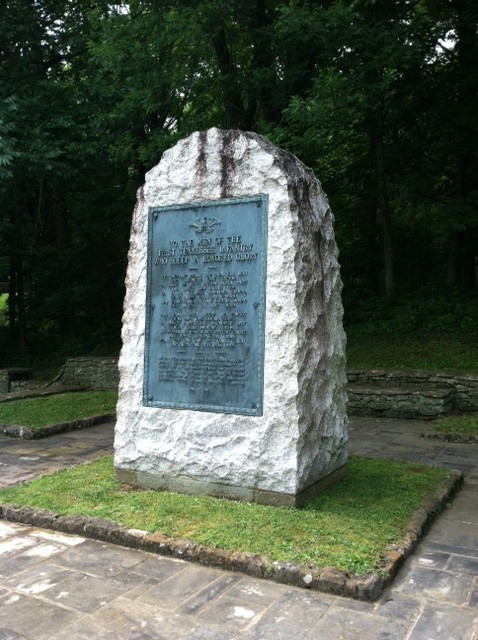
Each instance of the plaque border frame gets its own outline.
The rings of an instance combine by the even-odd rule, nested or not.
[[[260,193],[247,196],[230,197],[210,200],[200,200],[177,204],[149,206],[148,213],[147,276],[146,285],[145,318],[144,355],[143,372],[143,391],[142,406],[150,408],[160,408],[255,416],[263,416],[264,381],[265,329],[267,274],[268,229],[269,199],[268,194]],[[153,220],[155,212],[196,208],[200,210],[220,206],[243,203],[260,204],[262,211],[260,225],[264,250],[261,253],[259,263],[259,309],[257,326],[258,330],[257,343],[257,386],[256,407],[254,408],[171,402],[160,400],[155,400],[148,396],[148,378],[146,374],[149,370],[149,348],[151,329],[151,320],[152,258],[150,254],[153,240]]]

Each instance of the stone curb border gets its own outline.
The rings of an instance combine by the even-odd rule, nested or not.
[[[83,387],[76,385],[51,386],[48,382],[45,386],[33,388],[29,388],[17,391],[10,392],[7,394],[0,394],[0,403],[34,398],[45,397],[59,394],[77,392],[82,392],[88,390]]]
[[[444,433],[433,431],[427,431],[422,437],[430,439],[434,439],[443,441],[448,442],[460,444],[478,444],[478,435],[468,434],[462,434]]]
[[[16,438],[29,439],[37,439],[46,437],[54,434],[67,432],[75,430],[79,430],[115,420],[116,415],[114,412],[67,422],[50,425],[35,429],[18,425],[0,425],[0,431],[5,435]]]
[[[250,553],[230,551],[203,546],[190,540],[176,539],[159,533],[151,534],[142,530],[127,529],[113,522],[104,519],[79,516],[60,516],[50,511],[6,505],[0,507],[0,518],[11,521],[78,535],[128,547],[177,558],[224,570],[240,572],[253,577],[272,580],[277,582],[367,601],[375,601],[390,584],[407,557],[413,552],[419,541],[423,537],[433,521],[464,482],[463,472],[450,469],[447,478],[439,484],[435,490],[427,496],[412,517],[400,545],[391,545],[381,560],[377,571],[361,576],[351,576],[331,566],[320,570],[312,566],[302,566],[289,562],[279,562]]]

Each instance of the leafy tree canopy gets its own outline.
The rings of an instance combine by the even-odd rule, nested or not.
[[[99,0],[5,0],[0,6],[0,246],[0,281],[9,283],[8,353],[1,360],[30,359],[55,348],[60,353],[115,352],[118,346],[128,234],[135,189],[142,183],[144,174],[178,138],[212,126],[255,130],[296,154],[321,177],[335,212],[343,272],[347,317],[359,316],[362,303],[385,292],[389,298],[436,290],[475,296],[478,235],[478,31],[478,5],[472,0],[252,0],[136,0],[114,4]]]

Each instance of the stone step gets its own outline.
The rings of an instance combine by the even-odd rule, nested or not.
[[[27,380],[10,380],[10,392],[14,392],[22,390],[31,389],[36,389],[40,387],[45,386],[46,382],[45,380],[25,379]]]
[[[407,385],[384,386],[380,385],[352,383],[348,385],[348,415],[398,418],[407,419],[432,419],[448,413],[454,409],[455,391],[452,387],[445,386]]]

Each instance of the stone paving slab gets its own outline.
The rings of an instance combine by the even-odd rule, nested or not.
[[[476,612],[465,612],[460,608],[450,606],[446,604],[439,604],[427,601],[417,621],[412,630],[408,640],[429,640],[433,639],[454,640],[476,640],[478,629],[476,625]]]
[[[462,450],[458,457],[454,448],[464,446],[437,441],[427,452],[427,462],[438,465],[450,456],[465,467],[465,484],[457,499],[439,518],[400,571],[396,581],[375,603],[359,601],[261,580],[242,574],[204,567],[177,559],[158,556],[138,549],[127,549],[106,543],[31,526],[0,521],[0,640],[163,640],[478,640],[478,548],[477,513],[478,451]],[[351,451],[359,453],[372,449],[381,457],[393,457],[398,450],[405,460],[416,457],[420,444],[419,428],[413,425],[416,434],[404,434],[399,424],[394,424],[392,435],[383,427],[379,438],[369,420],[362,423],[352,420]],[[71,447],[69,461],[91,454],[79,454]],[[54,467],[61,462],[47,457],[48,466]],[[25,465],[21,471],[26,477],[33,470]],[[0,438],[0,463],[4,460]]]
[[[438,601],[450,603],[459,606],[467,604],[469,592],[473,584],[473,576],[455,575],[447,571],[443,571],[414,565],[409,567],[407,571],[402,572],[401,577],[396,582],[394,586],[394,590],[400,593],[405,593],[428,598]]]
[[[389,575],[375,573],[362,577],[348,577],[341,572],[327,568],[320,571],[287,563],[275,563],[247,554],[239,554],[211,549],[186,541],[179,541],[158,535],[148,535],[144,532],[131,532],[107,521],[78,517],[62,517],[38,510],[2,508],[2,517],[41,526],[49,526],[60,531],[84,534],[98,539],[185,558],[211,566],[243,571],[250,575],[272,578],[276,581],[364,599],[376,599],[394,576],[405,558],[413,550],[417,541],[440,509],[440,505],[450,497],[459,485],[460,477],[451,473],[447,485],[442,488],[432,500],[428,500],[421,514],[414,517],[399,552],[391,550],[382,562]],[[7,484],[26,478],[31,474],[52,472],[61,460],[63,466],[71,465],[104,453],[111,447],[111,422],[99,428],[91,429],[91,437],[84,441],[75,434],[65,434],[51,438],[49,443],[16,443],[12,446],[0,438],[0,458],[12,464],[14,453],[21,454],[15,469],[17,474],[8,476],[2,480]],[[387,453],[396,453],[393,447],[395,443],[389,435],[403,436],[403,425],[395,422],[387,435],[390,441]],[[30,465],[27,472],[25,466],[28,461]],[[419,457],[415,447],[413,455]],[[106,563],[110,571],[111,564]]]
[[[182,540],[136,530],[132,531],[107,520],[82,516],[59,516],[52,512],[36,509],[5,506],[0,508],[0,516],[8,520],[41,526],[48,526],[59,531],[83,534],[91,538],[112,542],[128,547],[139,548],[186,559],[207,566],[238,571],[287,584],[368,600],[376,600],[392,580],[401,566],[435,518],[463,481],[462,473],[450,471],[447,478],[430,495],[425,498],[410,520],[403,540],[387,549],[380,561],[379,570],[360,576],[350,576],[332,567],[317,569],[312,566],[301,566],[288,562],[277,562],[249,553],[215,549],[186,540]],[[84,567],[83,557],[79,557],[74,549],[63,557]],[[111,575],[112,567],[116,565],[107,552],[102,560],[106,568],[106,575]],[[179,594],[171,592],[171,584],[165,597],[179,598]]]
[[[373,640],[400,640],[405,637],[409,627],[406,621],[395,618],[384,619],[378,616],[371,617],[370,615],[340,607],[333,607],[314,627],[304,638],[304,640],[356,640],[360,639]]]
[[[31,440],[13,439],[0,434],[0,487],[5,487],[43,475],[109,454],[113,453],[114,422],[109,422],[97,426],[89,427],[86,436],[84,431],[75,431],[40,440]]]

